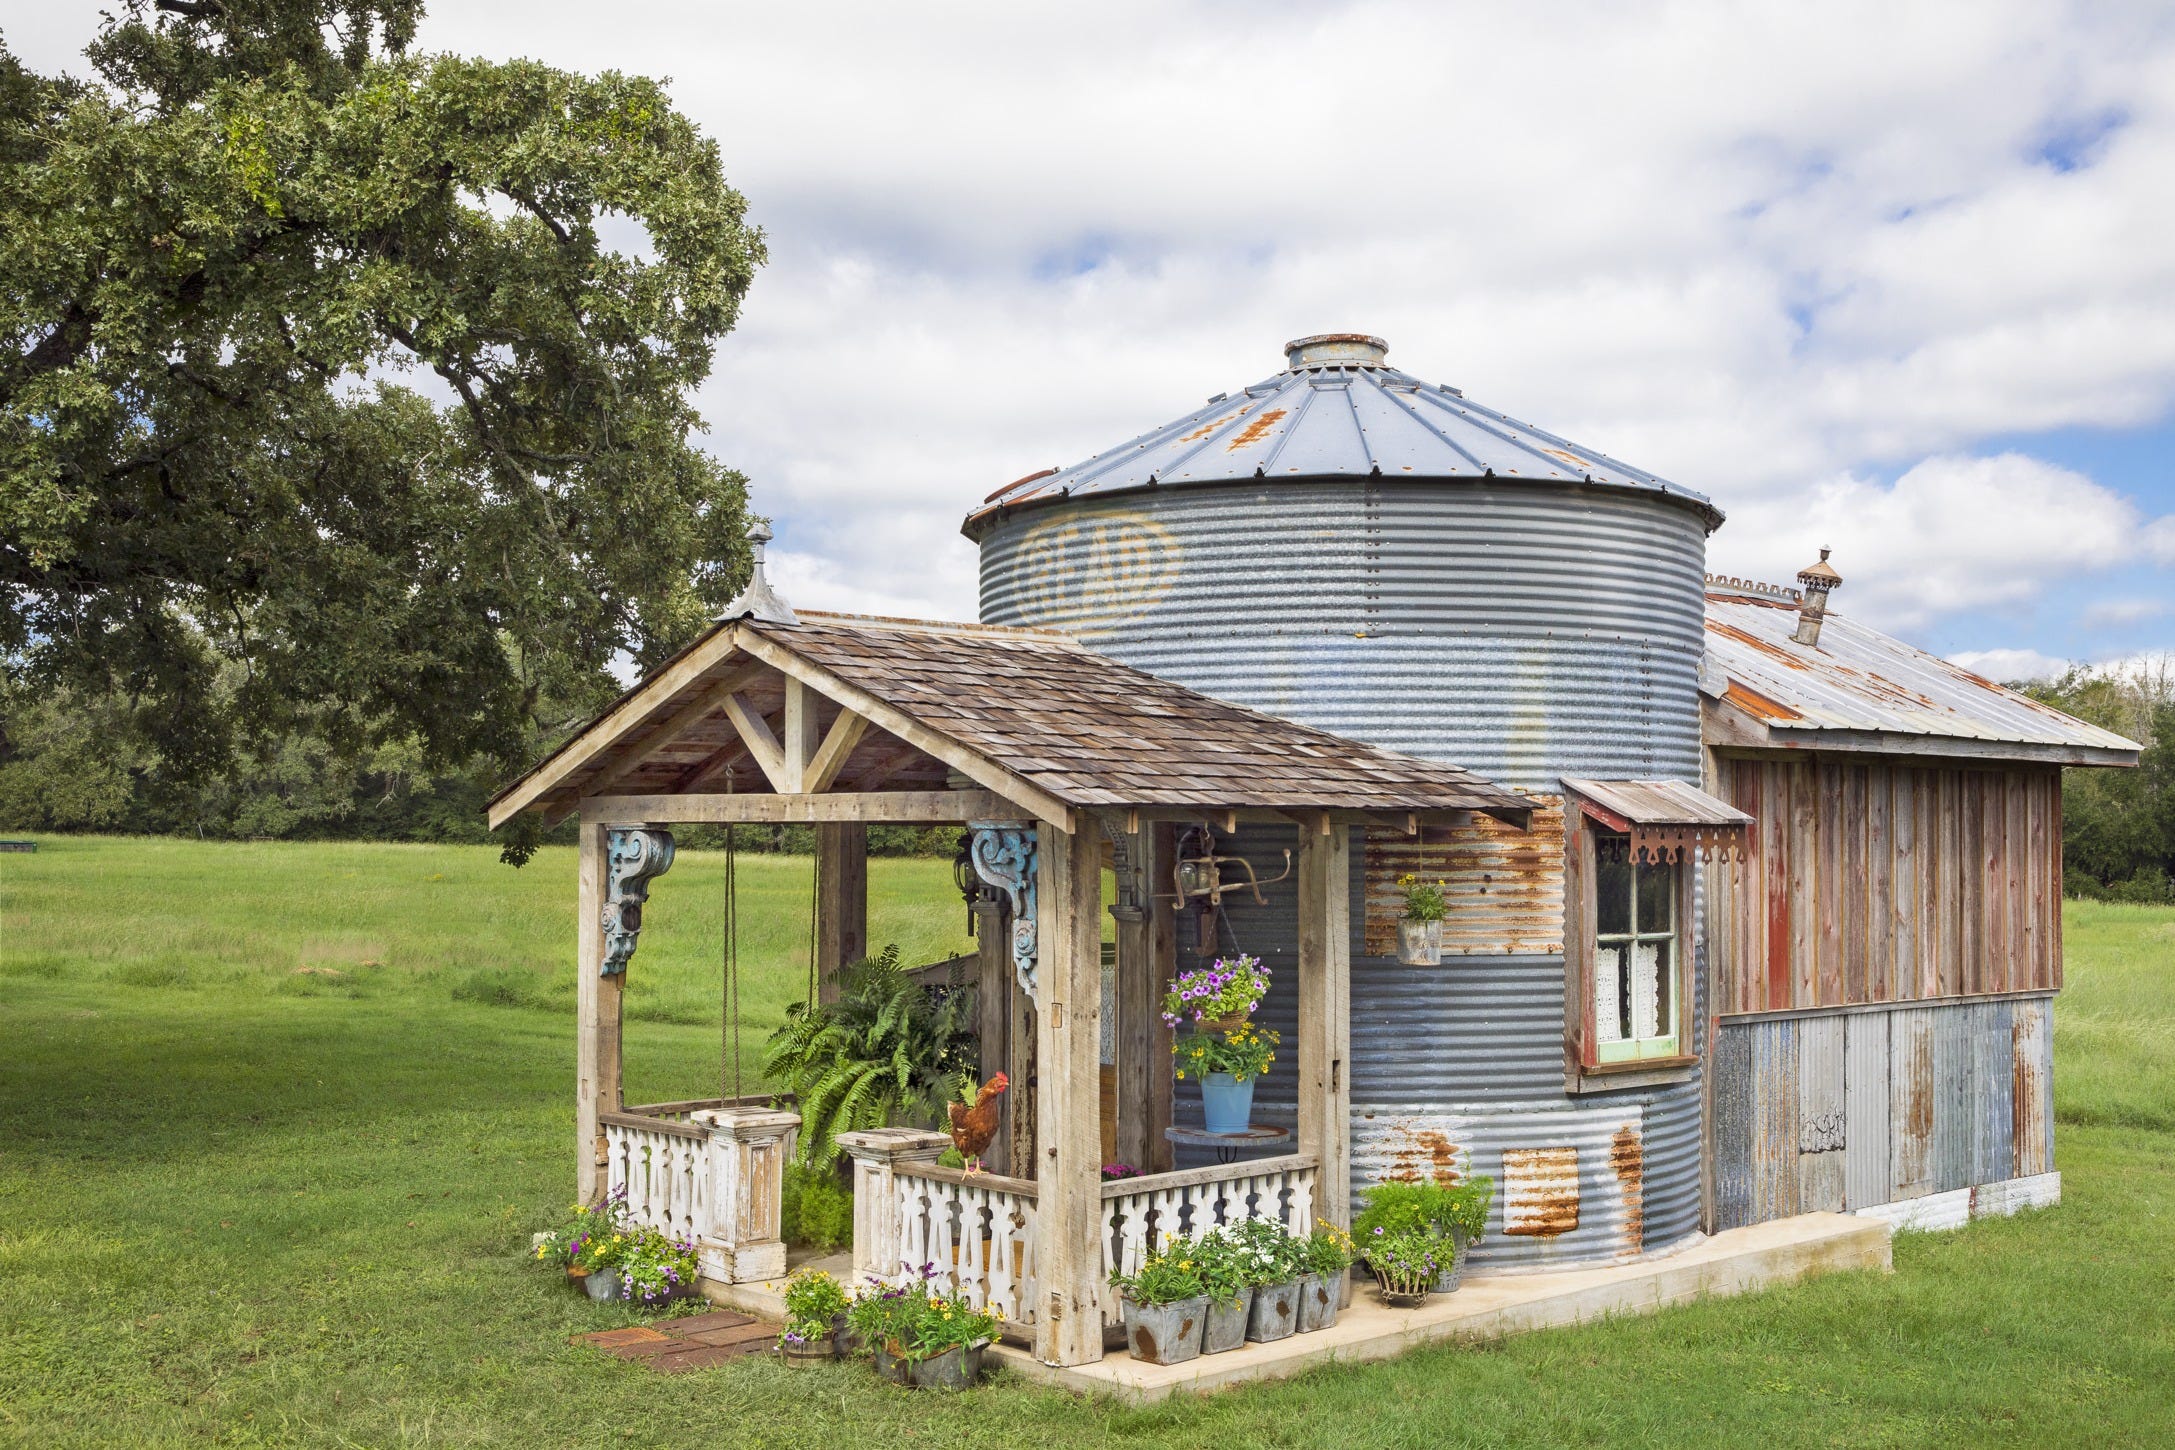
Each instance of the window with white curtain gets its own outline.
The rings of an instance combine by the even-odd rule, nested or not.
[[[1590,986],[1593,997],[1593,1061],[1604,1064],[1677,1057],[1680,1053],[1679,922],[1682,866],[1633,859],[1628,836],[1597,831],[1594,836],[1595,893]]]

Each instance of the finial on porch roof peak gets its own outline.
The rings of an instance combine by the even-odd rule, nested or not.
[[[718,617],[724,621],[752,618],[758,621],[786,625],[798,624],[798,617],[792,609],[773,589],[767,579],[765,569],[765,547],[774,535],[765,521],[758,519],[750,525],[745,536],[750,543],[752,557],[750,578],[746,586]]]

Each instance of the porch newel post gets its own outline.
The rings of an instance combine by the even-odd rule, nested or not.
[[[972,903],[977,945],[978,1075],[985,1081],[1004,1071],[1010,1079],[1008,1051],[1012,966],[1003,901],[985,893]],[[1027,1097],[1031,1091],[1027,1078],[1013,1080],[1005,1098],[1000,1100],[999,1125],[983,1156],[985,1165],[1007,1174],[1013,1173],[1008,1127],[1012,1104]]]
[[[1315,1219],[1348,1226],[1350,1210],[1349,1134],[1350,1130],[1349,1047],[1350,1016],[1350,846],[1348,829],[1323,817],[1301,825],[1298,870],[1299,943],[1298,966],[1298,1050],[1297,1147],[1319,1159],[1319,1182],[1314,1201]]]
[[[1108,908],[1116,921],[1116,1080],[1118,1088],[1115,1151],[1117,1160],[1147,1172],[1155,1172],[1158,1144],[1168,1146],[1161,1130],[1169,1124],[1171,1067],[1167,1031],[1160,1018],[1160,997],[1168,974],[1157,953],[1156,914],[1150,902],[1156,878],[1152,848],[1158,829],[1151,826],[1118,836],[1118,900]]]
[[[1102,1358],[1104,1278],[1100,1172],[1100,827],[1085,819],[1079,832],[1068,832],[1046,821],[1038,824],[1040,868],[1037,985],[1038,1149],[1036,1248],[1041,1294],[1035,1330],[1035,1355],[1042,1362],[1066,1367]]]
[[[1147,1096],[1150,1140],[1148,1161],[1138,1165],[1151,1172],[1169,1172],[1175,1168],[1174,1146],[1163,1133],[1173,1122],[1174,1072],[1173,1054],[1174,1032],[1160,1017],[1160,994],[1177,973],[1177,902],[1171,891],[1178,827],[1165,821],[1146,825],[1141,834],[1143,853],[1141,864],[1148,908],[1147,959],[1153,995],[1150,1005]]]
[[[834,976],[840,967],[860,960],[867,955],[867,827],[860,823],[829,823],[816,826],[817,879],[821,887],[817,907],[817,958],[819,1002],[836,1002],[840,990]]]
[[[582,1203],[595,1204],[604,1197],[606,1146],[599,1114],[620,1107],[621,1078],[619,1056],[620,998],[621,978],[603,976],[604,827],[584,819],[579,830],[577,933],[577,1196]]]

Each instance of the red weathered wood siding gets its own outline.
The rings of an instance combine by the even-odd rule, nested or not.
[[[1718,795],[1756,818],[1745,860],[1715,867],[1714,1009],[1718,1015],[2056,990],[2061,985],[2060,896],[2060,771],[2054,767],[1944,768],[1838,756],[1784,759],[1723,757],[1717,759]]]

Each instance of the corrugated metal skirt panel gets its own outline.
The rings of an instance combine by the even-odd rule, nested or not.
[[[1375,744],[1464,765],[1504,784],[1553,793],[1560,775],[1699,777],[1698,669],[1704,646],[1704,532],[1694,513],[1651,497],[1567,486],[1323,481],[1153,491],[1032,511],[997,525],[982,543],[982,614],[986,622],[1066,628],[1117,659],[1200,690]]]
[[[2050,1005],[2046,999],[1980,999],[1890,1010],[1722,1020],[1713,1056],[1716,1207],[1718,1227],[1728,1228],[1817,1209],[1859,1209],[2051,1171],[2051,1058],[2045,1026]]]
[[[1475,1250],[1474,1265],[1506,1270],[1618,1261],[1632,1251],[1670,1247],[1697,1230],[1700,1187],[1700,1085],[1696,1078],[1662,1089],[1570,1097],[1563,1090],[1563,958],[1555,954],[1452,957],[1435,967],[1411,967],[1364,952],[1363,882],[1354,870],[1351,981],[1352,1188],[1356,1198],[1385,1176],[1484,1173],[1496,1178],[1498,1195],[1489,1239]],[[1297,895],[1283,882],[1265,889],[1266,906],[1240,894],[1228,898],[1218,953],[1243,950],[1263,959],[1272,984],[1255,1020],[1283,1037],[1277,1064],[1255,1087],[1255,1121],[1288,1127],[1295,1123]],[[1282,851],[1297,842],[1292,828],[1250,826],[1218,842],[1218,852],[1243,857],[1265,881],[1283,871]],[[1199,1096],[1191,1084],[1178,1084],[1173,1113],[1179,1122],[1199,1122]],[[1200,962],[1190,931],[1180,930],[1180,968]],[[1204,1164],[1207,1155],[1181,1155],[1181,1167]]]

